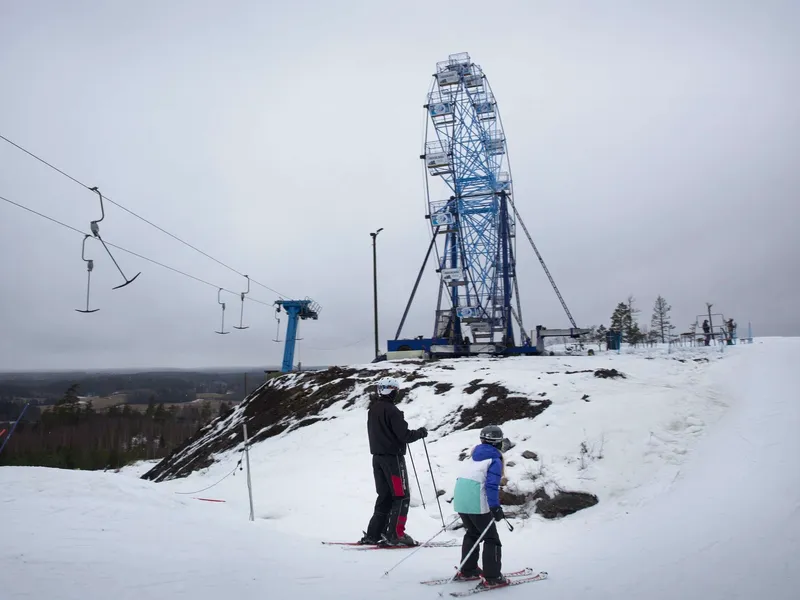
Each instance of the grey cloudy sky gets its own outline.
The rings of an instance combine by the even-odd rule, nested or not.
[[[379,238],[381,341],[393,335],[429,240],[420,165],[425,97],[436,62],[466,50],[483,67],[497,96],[507,135],[517,204],[579,325],[607,322],[616,303],[633,293],[646,321],[659,292],[672,304],[674,320],[683,331],[708,302],[761,335],[800,335],[800,255],[797,238],[800,180],[800,10],[797,2],[533,2],[252,1],[82,2],[0,0],[0,132],[119,202],[260,282],[291,296],[311,296],[323,305],[320,321],[302,325],[297,358],[308,365],[365,361],[372,356],[371,230],[385,227]],[[220,315],[215,289],[119,252],[114,253],[126,273],[143,272],[135,283],[118,291],[119,275],[96,241],[86,244],[95,262],[92,304],[102,310],[90,316],[73,311],[84,303],[85,269],[80,257],[81,236],[0,201],[0,316],[0,369],[277,365],[281,356],[271,307],[245,305],[246,330],[216,336]],[[0,194],[84,230],[100,215],[96,196],[0,140]],[[100,230],[104,238],[230,290],[244,289],[245,280],[109,204]],[[533,252],[520,237],[518,270],[526,327],[569,325]],[[428,269],[405,331],[411,335],[431,334],[437,279]],[[227,295],[226,329],[239,320],[238,298]],[[271,304],[276,295],[254,285],[251,296]]]

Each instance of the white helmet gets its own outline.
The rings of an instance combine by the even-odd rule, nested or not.
[[[399,382],[394,378],[389,377],[385,377],[378,381],[377,388],[378,394],[383,396],[390,395],[394,391],[399,390]]]

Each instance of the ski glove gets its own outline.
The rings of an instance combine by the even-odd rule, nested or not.
[[[497,506],[490,508],[491,513],[495,521],[498,522],[505,518],[503,510],[501,506]]]
[[[418,438],[419,439],[421,439],[427,437],[428,433],[427,429],[424,427],[422,427],[417,430]]]

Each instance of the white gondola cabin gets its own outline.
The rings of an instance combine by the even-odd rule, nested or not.
[[[505,154],[505,141],[502,135],[495,134],[495,135],[489,137],[484,141],[486,150],[490,155],[500,155]]]
[[[437,80],[440,87],[456,85],[460,82],[460,75],[458,71],[448,69],[436,74]]]

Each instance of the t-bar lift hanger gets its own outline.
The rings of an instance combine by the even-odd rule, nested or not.
[[[243,275],[247,280],[247,291],[240,294],[241,302],[240,322],[240,326],[234,326],[234,328],[241,330],[249,328],[249,326],[242,326],[244,304],[245,296],[250,290],[250,280],[248,275]]]
[[[128,279],[114,258],[106,244],[99,234],[99,224],[104,218],[104,213],[103,196],[96,186],[88,189],[97,193],[100,199],[101,213],[101,217],[99,220],[91,221],[90,228],[93,235],[101,242],[117,268],[125,280],[125,283],[111,289],[118,289],[126,286],[133,282],[142,272],[137,273],[132,279]]]
[[[91,313],[96,312],[100,309],[89,309],[90,286],[91,282],[91,275],[93,268],[93,259],[85,259],[85,243],[87,238],[92,237],[86,233],[82,243],[82,258],[87,264],[87,281],[86,304],[86,310],[78,309],[74,309],[78,312],[85,313]]]
[[[225,303],[221,302],[220,295],[223,288],[219,288],[218,293],[218,302],[221,306],[222,313],[221,330],[215,333],[222,334],[229,334],[230,332],[224,331],[224,321],[225,307],[226,307]]]

